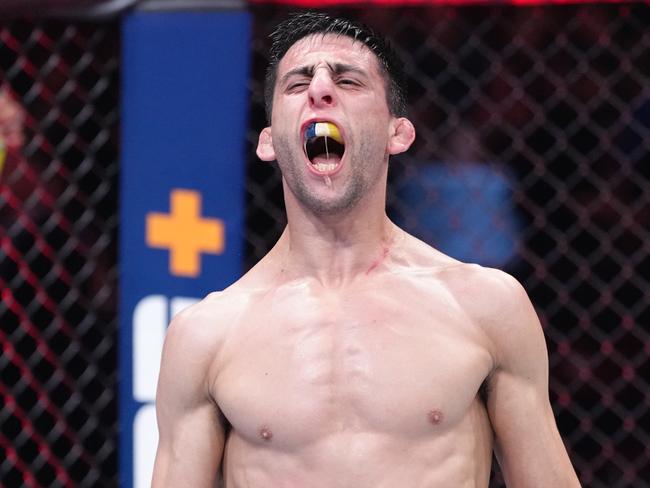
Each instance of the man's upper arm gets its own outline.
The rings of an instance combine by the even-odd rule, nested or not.
[[[493,345],[495,360],[495,368],[488,380],[488,393],[487,404],[489,416],[495,433],[496,451],[507,485],[513,487],[555,487],[559,488],[580,486],[559,434],[549,400],[548,391],[548,357],[542,329],[534,309],[521,285],[511,277],[502,272],[488,271],[493,274],[487,278],[493,281],[487,289],[492,294],[494,306],[486,318],[486,326]]]
[[[208,374],[219,344],[214,336],[214,324],[202,309],[202,304],[178,315],[172,322],[168,330],[163,351],[156,401],[157,418],[160,437],[156,457],[152,486],[156,488],[167,487],[214,487],[216,481],[224,445],[224,431],[217,405],[211,397]]]

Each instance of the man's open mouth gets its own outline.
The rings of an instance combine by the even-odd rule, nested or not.
[[[330,122],[314,122],[305,127],[304,138],[304,148],[305,154],[315,171],[325,174],[333,172],[340,165],[345,149],[345,145],[343,139],[337,126]]]

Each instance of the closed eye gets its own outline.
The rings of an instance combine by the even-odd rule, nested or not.
[[[297,82],[291,84],[287,86],[287,91],[294,91],[306,88],[309,84],[308,82]]]
[[[343,85],[359,86],[359,84],[356,80],[348,79],[341,79],[337,81],[338,84]]]

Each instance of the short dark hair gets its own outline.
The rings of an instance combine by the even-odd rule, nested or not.
[[[403,69],[403,64],[388,41],[363,24],[351,21],[347,19],[333,17],[321,12],[308,11],[294,14],[279,24],[269,36],[272,42],[269,54],[269,63],[266,74],[264,92],[266,114],[269,125],[271,120],[273,97],[276,81],[278,64],[287,52],[295,43],[304,38],[316,34],[330,34],[347,36],[364,44],[377,58],[383,75],[386,80],[387,103],[391,114],[398,117],[406,115],[406,81]]]

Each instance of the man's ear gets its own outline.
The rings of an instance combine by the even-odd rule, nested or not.
[[[272,136],[270,127],[265,127],[260,133],[257,146],[256,153],[261,160],[269,162],[274,161],[276,157],[273,145]]]
[[[392,130],[388,145],[388,150],[389,154],[394,155],[402,153],[408,150],[415,138],[415,128],[409,119],[401,117],[394,119]]]

